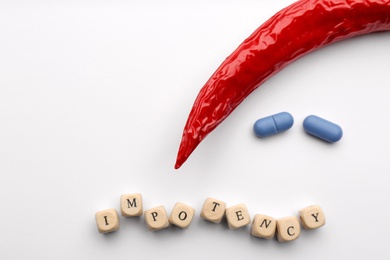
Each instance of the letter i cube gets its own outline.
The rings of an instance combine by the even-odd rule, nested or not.
[[[106,209],[108,210],[103,210],[96,213],[95,216],[96,221],[99,233],[107,233],[115,231],[119,229],[119,218],[116,210],[114,209]]]

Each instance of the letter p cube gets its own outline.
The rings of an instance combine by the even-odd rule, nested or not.
[[[148,229],[152,231],[156,231],[162,229],[163,229],[169,226],[169,222],[167,214],[164,206],[159,206],[145,211],[145,219]]]

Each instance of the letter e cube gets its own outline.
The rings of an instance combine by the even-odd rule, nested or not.
[[[249,224],[250,224],[251,220],[248,209],[247,208],[244,204],[240,204],[233,206],[226,209],[226,216],[228,225],[230,229],[235,229],[243,227]]]

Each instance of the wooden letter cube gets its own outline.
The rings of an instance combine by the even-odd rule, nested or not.
[[[101,211],[100,211],[95,214],[95,217],[98,229],[100,233],[107,233],[115,231],[119,229],[119,218],[116,210],[114,209],[109,209]]]
[[[302,224],[305,229],[315,229],[320,227],[324,225],[325,223],[325,216],[320,206],[316,205],[313,205],[300,210],[299,213]]]
[[[292,241],[298,238],[300,234],[300,224],[298,218],[294,216],[290,216],[292,217],[287,217],[279,219],[276,221],[277,229],[277,237],[280,242],[285,242]]]
[[[250,224],[251,220],[248,209],[247,208],[244,204],[240,204],[233,206],[226,209],[226,216],[229,228],[231,229],[235,229],[243,227],[249,224]]]
[[[204,203],[201,213],[201,217],[204,219],[214,223],[220,223],[225,213],[226,205],[226,203],[222,201],[215,199],[211,198],[207,198]]]
[[[167,214],[164,206],[159,206],[145,211],[145,219],[148,229],[152,231],[163,229],[169,226],[169,222]]]
[[[121,212],[122,216],[126,217],[141,216],[143,213],[143,209],[142,198],[141,194],[136,193],[138,194],[125,194],[121,196],[120,201]]]
[[[251,234],[256,237],[260,237],[262,238],[269,239],[273,238],[276,230],[276,220],[273,218],[269,216],[258,214],[256,214],[253,221],[251,230]]]
[[[191,207],[185,204],[179,202],[177,203],[176,203],[173,209],[169,218],[169,221],[173,224],[181,228],[187,228],[190,224],[194,216],[195,212],[195,210]]]

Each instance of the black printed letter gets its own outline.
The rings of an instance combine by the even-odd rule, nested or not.
[[[315,218],[315,222],[319,222],[318,219],[318,217],[319,213],[315,213],[317,214],[310,214]]]
[[[239,221],[244,219],[244,217],[242,215],[242,211],[237,211],[235,212],[236,214],[238,222]]]
[[[271,223],[273,221],[269,220],[269,221],[267,224],[267,219],[264,219],[260,226],[261,227],[263,227],[263,224],[265,224],[265,228],[269,228],[268,227]]]
[[[219,203],[215,202],[213,202],[214,206],[213,210],[211,211],[215,212],[216,207],[220,205]]]
[[[151,214],[153,218],[154,221],[156,221],[156,216],[157,218],[158,214],[157,212],[152,212]]]
[[[181,221],[182,219],[182,221],[186,219],[187,217],[187,213],[185,211],[181,211],[178,216]],[[182,217],[180,216],[185,215]]]
[[[132,203],[128,198],[127,200],[128,204],[128,208],[133,207],[137,207],[136,202],[136,198],[133,198]]]
[[[290,229],[294,229],[293,225],[292,227],[291,225],[289,228],[288,226],[287,232],[289,236],[293,236],[296,234],[294,233],[291,234],[290,232]]]

